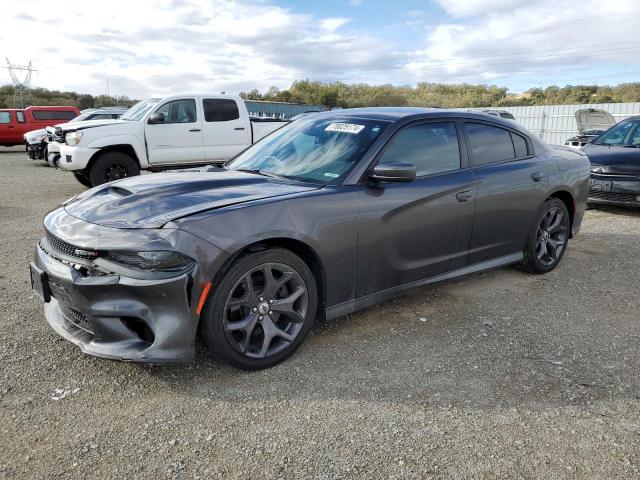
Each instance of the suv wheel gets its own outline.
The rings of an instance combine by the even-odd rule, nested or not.
[[[106,152],[96,159],[89,169],[88,176],[92,187],[123,178],[131,176],[139,175],[140,171],[139,167],[135,159],[124,153],[118,152]]]
[[[238,259],[222,277],[207,302],[201,316],[202,339],[209,352],[219,360],[245,370],[256,370],[271,367],[291,355],[299,346],[314,322],[317,306],[317,289],[314,277],[309,268],[298,256],[285,249],[275,248],[249,254]]]

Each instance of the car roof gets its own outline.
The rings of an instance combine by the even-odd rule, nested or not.
[[[411,120],[427,119],[432,118],[448,118],[455,117],[489,121],[503,125],[512,129],[522,130],[516,126],[512,120],[508,120],[498,116],[493,116],[489,117],[486,113],[475,111],[466,111],[454,109],[427,108],[417,107],[368,107],[363,108],[339,109],[317,113],[313,116],[334,117],[357,117],[365,119],[378,120],[383,120],[391,122],[395,122],[402,119]]]

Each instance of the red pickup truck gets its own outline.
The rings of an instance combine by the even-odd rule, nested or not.
[[[0,109],[0,145],[9,146],[22,144],[24,141],[23,135],[27,132],[45,127],[67,122],[80,114],[80,110],[76,107],[68,106],[33,106],[23,109]]]

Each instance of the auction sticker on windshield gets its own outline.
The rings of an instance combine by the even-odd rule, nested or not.
[[[364,125],[345,123],[332,123],[326,127],[325,131],[339,132],[344,133],[357,134],[365,128]]]

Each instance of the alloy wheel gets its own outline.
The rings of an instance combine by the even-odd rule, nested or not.
[[[124,178],[128,176],[128,170],[124,166],[117,163],[108,166],[104,171],[104,177],[106,182],[108,182],[119,179]]]
[[[266,358],[280,352],[293,342],[302,329],[309,305],[309,295],[304,281],[299,273],[289,266],[281,263],[265,263],[254,268],[240,277],[231,290],[225,302],[223,323],[225,334],[234,350],[250,358]]]
[[[552,266],[559,260],[565,247],[567,242],[568,224],[568,219],[561,208],[554,206],[548,210],[543,216],[538,227],[536,239],[536,248],[535,253],[539,262],[546,266]]]

